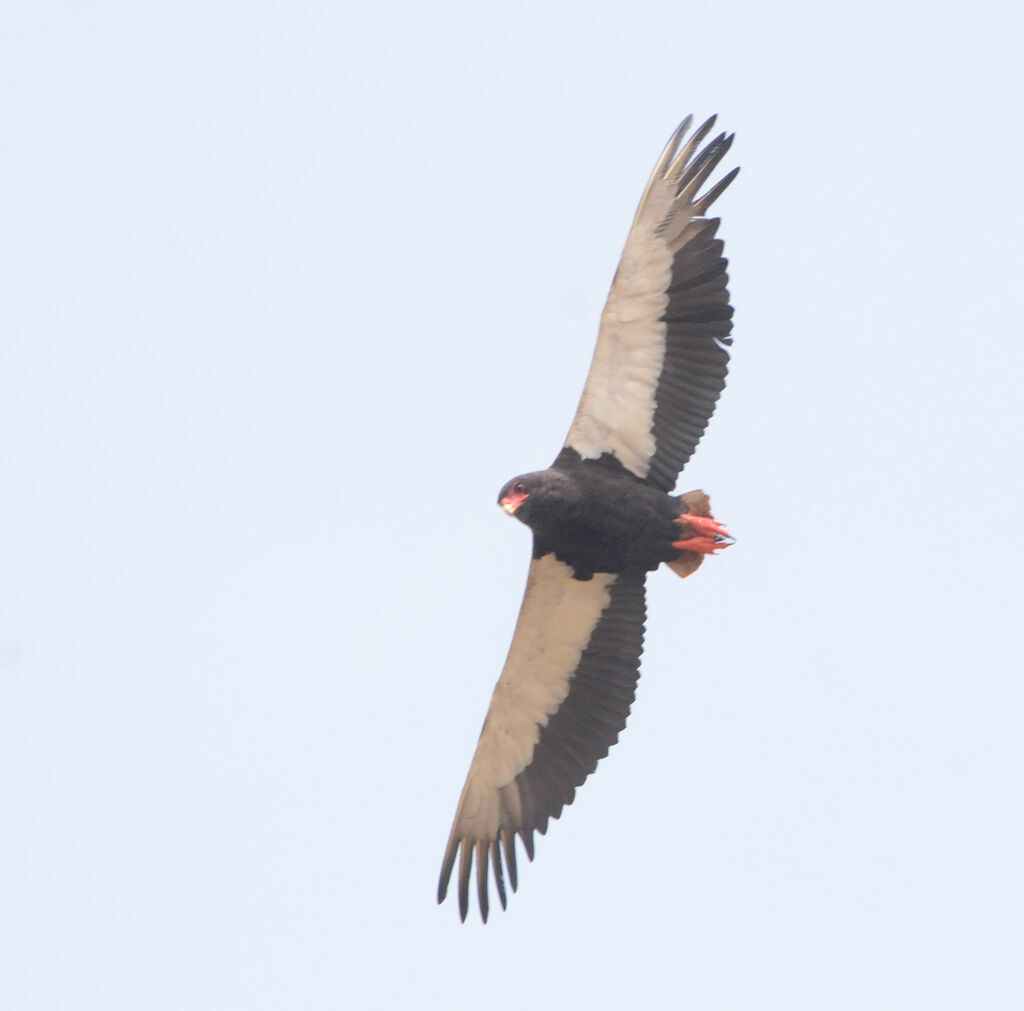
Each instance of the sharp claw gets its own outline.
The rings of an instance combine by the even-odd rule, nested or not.
[[[712,554],[716,551],[724,548],[729,545],[725,542],[716,540],[710,537],[696,536],[681,541],[673,542],[672,546],[678,550],[689,551],[705,554]]]

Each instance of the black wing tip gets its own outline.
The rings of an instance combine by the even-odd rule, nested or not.
[[[741,166],[735,166],[724,176],[719,181],[714,188],[720,192],[732,182],[740,172]]]
[[[445,853],[440,874],[437,893],[437,900],[438,904],[442,904],[447,895],[448,889],[458,850],[458,844],[452,839],[449,843]]]
[[[714,158],[716,163],[726,155],[733,145],[735,138],[735,133],[722,133],[716,140],[714,154]]]
[[[673,134],[681,142],[692,125],[694,118],[692,112],[683,117],[677,126]]]
[[[517,891],[517,869],[515,845],[515,833],[503,828],[501,834],[501,840],[505,856],[505,862],[511,887],[513,893]]]
[[[718,118],[718,113],[713,113],[697,128],[696,135],[697,137],[702,139],[714,126]]]
[[[693,158],[682,172],[678,181],[677,198],[691,203],[699,212],[705,210],[711,201],[705,203],[703,198],[697,197],[697,193],[718,166],[732,145],[735,135],[723,132],[706,144]]]
[[[489,898],[488,873],[492,868],[499,900],[503,910],[507,909],[508,899],[505,882],[505,868],[502,861],[501,842],[505,842],[505,862],[512,891],[516,892],[518,883],[514,849],[515,839],[513,834],[510,838],[496,838],[490,842],[465,839],[453,840],[446,851],[437,890],[437,903],[442,904],[447,897],[455,864],[459,863],[457,883],[459,918],[462,923],[466,921],[470,907],[470,884],[475,856],[477,879],[477,899],[482,921],[486,924],[489,916]]]
[[[501,856],[499,833],[491,843],[491,859],[495,882],[499,900],[503,910],[507,909],[507,902]]]
[[[489,911],[489,896],[488,879],[490,844],[483,840],[479,840],[476,845],[478,903],[482,920],[486,924]]]
[[[694,205],[699,215],[703,217],[711,206],[729,186],[739,173],[741,166],[735,166],[702,196],[695,201]]]
[[[464,837],[461,841],[461,856],[458,881],[459,905],[461,922],[464,922],[468,913],[469,903],[469,883],[472,865],[473,848]]]

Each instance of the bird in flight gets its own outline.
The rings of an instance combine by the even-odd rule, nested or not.
[[[488,919],[490,870],[503,909],[507,905],[506,876],[513,892],[517,886],[516,835],[532,861],[535,831],[543,834],[623,731],[634,698],[644,637],[646,574],[665,563],[682,577],[690,575],[707,556],[733,542],[729,533],[711,514],[709,500],[701,490],[672,496],[676,480],[700,441],[726,381],[732,314],[722,240],[715,238],[720,221],[706,213],[739,172],[737,167],[701,192],[730,147],[733,135],[720,134],[704,144],[716,120],[712,116],[687,139],[693,117],[687,117],[670,137],[642,196],[603,311],[596,348],[582,397],[563,447],[550,468],[511,479],[498,494],[499,505],[533,530],[533,552],[524,599],[506,662],[495,689],[456,812],[440,875],[438,902],[444,901],[456,863],[460,917],[466,919],[474,860],[480,917]]]

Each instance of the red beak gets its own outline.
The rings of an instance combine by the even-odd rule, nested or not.
[[[500,506],[510,515],[514,515],[523,502],[529,497],[529,493],[525,492],[517,492],[513,490],[500,500]]]

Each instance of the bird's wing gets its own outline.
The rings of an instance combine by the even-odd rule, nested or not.
[[[584,460],[610,455],[635,475],[669,492],[703,434],[725,382],[732,312],[722,241],[714,238],[720,221],[704,217],[709,207],[735,177],[737,167],[700,196],[700,191],[731,145],[732,137],[721,134],[699,149],[714,123],[713,116],[683,145],[692,118],[687,117],[670,139],[643,194],[603,312],[596,349],[580,403],[562,452],[575,451]]]
[[[644,573],[596,574],[588,581],[574,579],[572,568],[550,553],[532,562],[524,599],[506,663],[495,689],[456,813],[441,872],[437,901],[443,901],[457,858],[460,915],[466,917],[473,859],[476,855],[478,896],[482,918],[486,921],[488,909],[488,869],[491,865],[501,905],[506,905],[505,870],[514,891],[517,885],[515,835],[520,834],[527,855],[533,859],[533,831],[545,832],[549,818],[555,818],[614,743],[624,727],[634,697],[643,642],[645,612]]]

